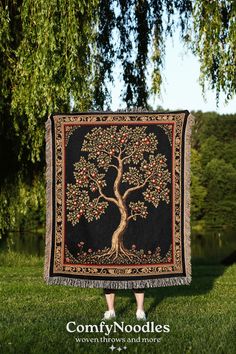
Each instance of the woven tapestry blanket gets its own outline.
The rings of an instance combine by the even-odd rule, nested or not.
[[[70,114],[56,114],[51,116],[46,124],[47,196],[47,222],[44,275],[47,284],[60,284],[84,287],[110,288],[119,289],[156,287],[174,285],[189,284],[191,280],[190,241],[190,145],[191,133],[194,117],[187,111],[161,113],[136,111],[138,112],[93,112]]]

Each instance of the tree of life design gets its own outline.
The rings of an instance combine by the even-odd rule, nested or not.
[[[95,257],[105,257],[114,260],[120,257],[135,257],[134,251],[126,249],[123,242],[123,237],[130,222],[136,221],[138,217],[147,218],[148,214],[146,203],[151,203],[156,209],[161,201],[169,203],[169,195],[170,191],[167,184],[171,182],[171,175],[167,168],[166,157],[162,154],[158,153],[158,142],[154,133],[147,133],[145,126],[132,127],[128,126],[113,126],[109,127],[100,127],[94,128],[85,136],[81,150],[86,157],[82,156],[78,162],[74,163],[74,173],[75,183],[69,183],[67,186],[67,200],[68,220],[75,226],[83,217],[89,222],[100,219],[105,212],[111,202],[118,208],[120,215],[120,221],[118,226],[111,237],[111,247],[107,249]],[[129,197],[138,190],[142,190],[142,200],[133,202],[129,201]],[[114,181],[107,181],[106,176],[109,169],[115,169],[115,175]],[[113,195],[107,195],[105,191],[106,183],[112,183]]]

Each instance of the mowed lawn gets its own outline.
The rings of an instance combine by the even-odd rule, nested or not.
[[[67,333],[66,324],[70,321],[74,321],[79,325],[93,324],[99,325],[105,309],[105,300],[101,289],[84,289],[66,286],[47,286],[43,279],[43,258],[28,257],[13,253],[0,253],[0,353],[22,353],[26,354],[33,353],[65,353],[112,353],[111,346],[113,342],[115,348],[113,353],[161,353],[165,354],[204,353],[208,354],[223,353],[236,353],[236,265],[226,267],[219,265],[193,265],[193,278],[191,286],[184,286],[147,289],[146,294],[145,307],[149,322],[170,326],[170,333],[127,333],[117,332],[107,336],[103,333]],[[117,294],[116,302],[117,322],[126,325],[145,324],[135,321],[135,302],[133,294],[130,290],[120,290]],[[87,342],[81,343],[75,341],[84,337]],[[114,322],[106,322],[110,325]]]

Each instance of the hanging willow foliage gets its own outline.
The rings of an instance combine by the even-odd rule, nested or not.
[[[193,16],[194,20],[194,34],[190,42],[195,53],[199,57],[201,66],[200,68],[201,74],[200,81],[204,90],[206,81],[210,84],[211,88],[216,89],[217,97],[218,99],[220,92],[224,92],[227,96],[228,101],[236,94],[236,0],[196,0],[194,3]]]
[[[94,99],[95,107],[101,109],[106,101],[108,91],[106,83],[112,79],[112,74],[113,64],[119,61],[122,69],[122,79],[124,84],[123,93],[123,98],[126,103],[127,107],[134,106],[147,107],[150,88],[147,85],[148,77],[151,77],[152,84],[151,91],[155,94],[160,93],[161,79],[161,72],[165,51],[165,42],[166,34],[172,35],[176,19],[181,28],[181,33],[183,37],[189,26],[188,20],[191,14],[192,8],[192,0],[163,0],[159,1],[153,0],[101,0],[99,3],[99,24],[97,40],[98,57],[96,70],[99,78],[96,83],[95,95]]]
[[[0,177],[1,190],[0,227],[0,232],[15,226],[19,227],[26,215],[26,208],[30,212],[37,209],[40,213],[44,213],[41,202],[44,194],[44,178],[44,125],[48,115],[55,111],[70,111],[73,101],[77,109],[84,110],[91,107],[94,75],[93,63],[96,35],[97,11],[98,1],[58,0],[11,0],[0,1],[0,78],[1,82],[0,89],[1,98],[0,103],[0,120],[1,124],[0,141],[2,167]],[[42,184],[35,188],[40,183]]]
[[[179,25],[183,40],[187,42],[200,59],[201,65],[201,78],[202,86],[207,79],[217,92],[224,91],[230,99],[236,93],[236,23],[235,19],[236,7],[235,1],[225,0],[89,0],[0,0],[0,96],[0,135],[1,161],[5,161],[0,177],[0,185],[10,185],[5,180],[10,178],[16,184],[27,179],[32,183],[36,177],[43,173],[44,165],[44,124],[49,114],[56,111],[67,112],[72,110],[107,109],[110,104],[110,84],[114,78],[114,70],[116,63],[120,64],[123,87],[123,99],[128,107],[137,106],[147,108],[149,95],[159,93],[162,80],[161,73],[164,60],[166,35],[171,35]],[[150,77],[153,86],[147,87]]]
[[[16,130],[21,131],[28,131],[25,137],[24,146],[29,140],[32,147],[32,158],[39,158],[39,153],[44,139],[42,126],[45,122],[45,118],[50,112],[59,110],[69,111],[72,97],[78,110],[86,109],[91,105],[92,95],[92,51],[95,38],[93,25],[95,17],[96,1],[60,0],[40,0],[36,1],[30,0],[24,0],[21,9],[21,22],[23,37],[15,53],[16,57],[15,76],[13,81],[12,106],[14,113]]]

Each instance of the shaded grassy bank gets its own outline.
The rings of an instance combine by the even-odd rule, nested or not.
[[[167,287],[147,290],[145,306],[149,321],[153,321],[157,324],[168,324],[170,328],[170,333],[112,333],[110,338],[102,333],[88,333],[74,334],[66,332],[66,324],[70,321],[75,321],[79,324],[99,324],[105,308],[105,304],[102,289],[84,289],[60,286],[47,286],[43,280],[43,258],[30,257],[12,253],[0,253],[0,314],[0,353],[11,353],[111,353],[110,346],[115,338],[126,339],[126,350],[121,350],[130,353],[174,353],[178,354],[189,353],[236,353],[235,326],[236,305],[235,301],[236,279],[236,265],[226,267],[219,265],[193,265],[193,280],[190,286]],[[137,324],[135,317],[135,303],[132,291],[118,291],[116,303],[117,322],[128,324]],[[107,338],[103,343],[76,343],[75,337],[83,337],[90,338]],[[138,343],[127,343],[129,337],[135,340],[147,338],[152,342]],[[160,343],[154,343],[155,338],[161,338]]]

